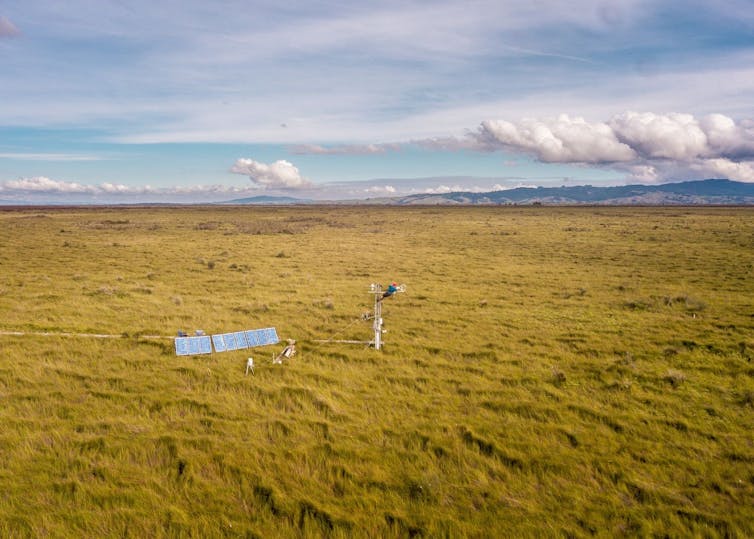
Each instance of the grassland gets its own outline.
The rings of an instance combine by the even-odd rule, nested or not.
[[[0,337],[0,537],[320,537],[682,536],[751,537],[754,531],[754,208],[194,208],[38,209],[0,211],[0,331],[29,333]],[[200,328],[209,333],[275,326],[281,337],[298,339],[299,355],[280,367],[268,360],[279,347],[177,358],[171,340],[144,338]],[[357,345],[315,342],[319,339],[370,339],[370,323],[357,320],[370,306],[369,283],[403,281],[409,291],[385,302],[385,348],[380,352]],[[38,332],[115,334],[109,339],[42,334]],[[243,376],[248,354],[258,362],[255,375]]]

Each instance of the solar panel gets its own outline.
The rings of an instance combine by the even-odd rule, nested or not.
[[[254,347],[259,345],[259,340],[257,331],[251,330],[247,331],[246,330],[246,335],[247,339],[248,347]]]
[[[263,329],[259,330],[259,338],[260,342],[262,345],[266,345],[270,344],[270,339],[268,333],[266,329]]]
[[[222,335],[212,335],[211,337],[213,346],[214,346],[216,352],[223,352],[227,350],[224,340]]]
[[[180,337],[175,339],[175,344],[176,354],[180,356],[185,355],[194,355],[211,353],[211,346],[209,337],[205,336],[198,337]]]
[[[275,328],[267,328],[259,331],[264,332],[264,336],[266,344],[275,344],[279,342],[279,339],[276,332]]]
[[[197,337],[192,338],[199,344],[199,354],[208,354],[212,352],[211,341],[209,336],[201,336]]]
[[[236,342],[234,333],[227,333],[223,335],[223,339],[225,343],[227,351],[232,351],[238,349]]]
[[[274,328],[265,328],[267,329],[252,330],[246,332],[250,348],[251,347],[268,345],[277,343],[278,341],[277,335]]]
[[[253,330],[249,330],[231,333],[217,334],[211,336],[193,337],[184,337],[176,339],[176,353],[179,355],[189,355],[196,354],[211,353],[213,345],[215,352],[224,352],[279,343],[279,339],[275,327]]]
[[[176,354],[180,356],[181,355],[189,355],[188,346],[188,337],[179,337],[175,339],[175,344]]]
[[[245,332],[241,331],[242,332],[238,332],[234,333],[236,342],[238,349],[244,349],[249,347],[246,337]]]

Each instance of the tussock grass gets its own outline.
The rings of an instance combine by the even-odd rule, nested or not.
[[[40,331],[123,335],[116,340],[34,335],[0,335],[0,490],[0,536],[134,536],[357,537],[602,535],[747,537],[754,534],[754,427],[753,302],[754,211],[747,208],[282,208],[36,209],[0,211],[0,331]],[[172,341],[144,337],[200,329],[210,333],[270,326],[298,341],[299,355],[283,366],[270,364],[275,347],[196,357],[175,357]],[[370,339],[371,323],[358,318],[372,306],[367,285],[393,279],[408,284],[408,292],[384,302],[385,348],[379,353],[361,346],[314,342],[319,339]],[[247,356],[256,358],[255,375],[243,376]]]

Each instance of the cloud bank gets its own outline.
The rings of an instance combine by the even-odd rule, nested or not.
[[[660,113],[627,111],[613,116],[608,120],[596,122],[565,114],[543,119],[499,120],[485,119],[477,128],[460,137],[451,136],[412,140],[400,143],[360,144],[330,146],[302,145],[291,148],[296,154],[334,155],[389,153],[411,147],[440,152],[456,151],[499,152],[528,155],[541,163],[574,165],[623,172],[627,181],[651,182],[696,179],[703,177],[721,177],[738,181],[754,182],[754,120],[735,120],[722,114],[709,114],[698,118],[688,113]],[[438,189],[452,189],[441,185]]]
[[[722,114],[711,114],[698,119],[690,114],[673,113],[667,114],[628,111],[614,116],[606,122],[589,122],[582,118],[563,115],[549,119],[525,119],[515,122],[504,120],[484,120],[477,130],[458,143],[459,148],[468,148],[470,138],[480,151],[503,151],[529,154],[542,163],[564,163],[606,167],[626,171],[631,179],[649,181],[681,179],[685,176],[712,175],[740,181],[754,182],[754,122],[750,120],[736,121]]]
[[[254,185],[263,189],[274,189],[293,190],[307,188],[311,187],[311,183],[301,175],[297,167],[285,160],[279,160],[269,164],[262,163],[248,158],[239,158],[229,171],[234,173],[248,176]]]
[[[34,177],[32,178],[22,178],[15,180],[11,180],[0,183],[0,193],[9,192],[48,193],[93,193],[99,189],[92,186],[87,186],[74,182],[68,182],[55,180],[45,177]]]
[[[67,181],[53,179],[43,176],[36,176],[0,182],[0,197],[7,201],[20,200],[32,202],[36,200],[77,200],[83,202],[96,201],[131,202],[135,201],[142,202],[211,202],[225,200],[232,197],[252,194],[254,190],[247,187],[228,186],[224,185],[182,186],[157,188],[150,186],[131,186],[106,182],[96,185],[90,185]]]

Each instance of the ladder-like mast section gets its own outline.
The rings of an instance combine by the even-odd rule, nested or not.
[[[382,310],[383,290],[381,284],[371,283],[369,292],[374,295],[374,305],[373,320],[374,340],[369,344],[373,344],[376,350],[381,350],[382,341],[381,337],[383,332],[382,326],[383,326]],[[396,292],[403,292],[406,290],[406,286],[402,284],[396,287]]]
[[[381,285],[373,283],[370,287],[370,292],[374,294],[374,308],[373,321],[374,339],[372,343],[377,351],[381,349],[381,343],[382,327],[383,321],[381,312],[383,291]]]

